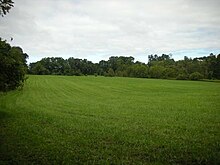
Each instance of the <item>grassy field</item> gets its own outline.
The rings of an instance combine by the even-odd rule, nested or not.
[[[29,76],[23,91],[14,91],[0,95],[0,164],[112,164],[220,164],[220,83],[210,82],[181,81],[171,80],[138,79],[128,78],[88,77],[41,76]]]

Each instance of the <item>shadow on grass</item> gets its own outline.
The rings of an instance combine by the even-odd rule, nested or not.
[[[8,113],[3,111],[0,111],[0,120],[6,119],[11,117],[12,116]]]
[[[220,80],[211,80],[205,79],[200,81],[209,82],[220,83]]]

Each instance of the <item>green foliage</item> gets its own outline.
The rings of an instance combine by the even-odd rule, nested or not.
[[[213,72],[213,77],[217,78],[215,79],[220,79],[220,54],[219,54],[216,59],[214,63],[214,66],[213,69],[214,67]]]
[[[217,75],[220,75],[220,63],[218,63],[218,56],[211,54],[210,55],[210,56],[192,59],[185,56],[184,60],[180,60],[175,62],[171,57],[170,55],[165,55],[163,54],[162,56],[152,55],[149,56],[149,60],[148,65],[150,67],[149,76],[155,78],[167,78],[186,79],[190,79],[190,78],[191,77],[187,76],[192,74],[191,79],[198,79],[206,78],[207,79],[219,79]]]
[[[111,68],[110,67],[106,75],[106,76],[113,77],[115,76],[114,70]]]
[[[175,78],[178,80],[187,80],[189,76],[186,74],[182,73],[180,74]]]
[[[190,73],[189,78],[191,80],[199,80],[203,79],[203,75],[198,72],[195,72],[191,74]]]
[[[9,92],[7,95],[0,95],[0,139],[1,143],[0,150],[0,164],[220,164],[219,150],[220,138],[219,127],[220,115],[219,111],[220,103],[220,83],[192,81],[183,81],[146,79],[98,77],[90,76],[73,77],[67,76],[36,76],[30,75],[27,83],[22,92],[16,91]]]
[[[34,74],[41,75],[45,75],[49,74],[49,72],[40,62],[36,62],[38,63],[35,63],[33,67],[29,67],[31,68],[31,72]]]
[[[142,64],[135,64],[130,67],[130,72],[129,70],[130,77],[146,78],[148,77],[148,67],[146,65]]]
[[[184,56],[184,60],[174,61],[171,54],[167,55],[163,53],[161,56],[155,55],[149,55],[149,60],[148,64],[143,63],[136,61],[135,63],[133,57],[114,56],[110,57],[107,61],[102,60],[98,63],[93,63],[85,59],[76,59],[72,57],[66,60],[60,57],[44,58],[36,63],[31,63],[29,67],[29,74],[40,74],[63,75],[78,75],[76,76],[85,75],[98,75],[107,76],[114,77],[112,76],[125,77],[131,77],[146,78],[148,77],[162,79],[189,79],[189,75],[195,72],[199,73],[206,79],[220,79],[220,55],[216,56],[212,54],[206,57],[192,59]]]
[[[4,91],[5,92],[11,90],[13,90],[19,87],[22,87],[25,80],[25,75],[27,71],[26,59],[28,58],[28,55],[24,53],[20,47],[11,47],[6,41],[2,41],[0,37],[0,91]]]
[[[164,73],[165,69],[163,66],[157,65],[153,65],[155,66],[151,66],[149,70],[149,74],[151,78],[163,78],[164,77]]]
[[[13,6],[14,2],[11,0],[0,0],[0,14],[2,17],[8,13],[9,13],[9,11],[14,5]]]

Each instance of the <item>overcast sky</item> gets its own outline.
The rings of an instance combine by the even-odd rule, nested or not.
[[[189,57],[196,57],[208,55],[212,52],[215,54],[220,54],[220,0],[15,0],[14,6],[5,17],[0,18],[0,37],[9,41],[13,37],[12,45],[20,46],[29,56],[29,62],[33,62],[39,60],[44,57],[61,57],[66,58],[71,57],[87,59],[92,61],[97,62],[103,59],[106,60],[111,56],[133,56],[137,60],[147,63],[148,55],[152,54],[172,53],[175,60],[182,59],[185,55]]]

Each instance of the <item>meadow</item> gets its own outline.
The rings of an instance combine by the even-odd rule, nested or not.
[[[0,164],[220,164],[220,83],[199,81],[186,81],[130,78],[79,76],[30,76],[22,90],[12,91],[5,94],[0,94]]]

